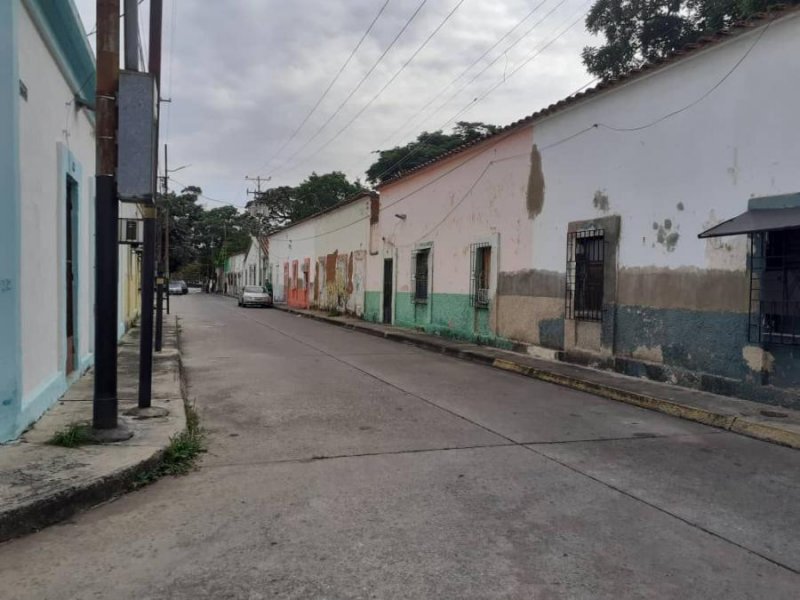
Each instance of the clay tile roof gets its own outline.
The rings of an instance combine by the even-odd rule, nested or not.
[[[669,53],[667,57],[657,59],[636,67],[615,77],[604,80],[592,87],[574,94],[532,114],[516,121],[491,133],[445,152],[428,161],[417,166],[400,172],[376,186],[377,189],[394,183],[445,159],[465,151],[488,140],[493,140],[524,127],[545,116],[551,115],[592,95],[615,87],[655,68],[659,68],[679,61],[699,50],[707,48],[763,25],[765,21],[774,21],[793,13],[800,12],[800,5],[776,4],[766,11],[757,13],[745,20],[732,24],[729,28],[703,36],[694,42]]]

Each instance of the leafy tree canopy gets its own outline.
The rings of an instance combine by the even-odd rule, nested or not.
[[[205,277],[213,277],[214,267],[222,264],[227,256],[246,250],[249,246],[251,234],[260,234],[258,223],[249,215],[241,213],[233,206],[206,209],[197,202],[202,191],[199,187],[189,186],[178,192],[172,192],[159,198],[157,203],[160,213],[169,219],[169,252],[170,272],[182,275],[184,279],[198,280],[198,272],[203,273]]]
[[[448,134],[441,131],[423,132],[412,142],[403,146],[397,146],[391,149],[375,151],[379,157],[369,168],[366,172],[368,182],[374,185],[379,184],[406,170],[412,169],[429,161],[452,149],[495,132],[500,128],[496,126],[479,122],[471,122],[461,121],[456,124],[452,133]]]
[[[768,7],[775,1],[767,0],[596,0],[586,19],[586,27],[591,33],[604,35],[605,43],[599,46],[585,47],[582,52],[582,59],[589,72],[604,79],[612,78],[648,62],[663,58],[672,52],[708,33],[717,31]],[[798,3],[800,0],[789,0],[789,3]]]
[[[350,182],[343,172],[336,171],[320,175],[314,172],[297,186],[283,186],[269,189],[261,193],[253,202],[251,206],[260,230],[265,232],[304,218],[335,205],[355,195],[364,189],[360,181]]]

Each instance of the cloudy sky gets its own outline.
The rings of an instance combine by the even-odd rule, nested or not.
[[[598,42],[585,32],[582,15],[590,8],[587,0],[388,0],[170,0],[164,0],[162,95],[173,101],[162,109],[162,140],[169,144],[170,168],[191,164],[173,177],[173,185],[198,184],[207,196],[241,206],[247,201],[245,176],[272,176],[270,185],[297,184],[311,172],[345,171],[351,178],[361,177],[374,158],[373,151],[409,142],[421,131],[450,127],[455,120],[481,121],[503,125],[529,114],[579,89],[591,80],[580,61],[581,47]],[[292,139],[293,134],[323,94],[382,8],[383,12],[330,91]],[[88,32],[95,28],[95,0],[75,0]],[[146,36],[149,0],[141,4],[142,33]]]

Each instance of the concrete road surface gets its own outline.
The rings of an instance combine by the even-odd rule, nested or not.
[[[209,433],[209,451],[198,470],[188,476],[167,479],[45,531],[0,546],[0,598],[221,599],[227,598],[590,599],[603,598],[798,599],[800,590],[800,453],[794,451],[504,372],[272,310],[237,308],[235,300],[193,294],[171,300],[182,321],[182,337],[191,393]]]

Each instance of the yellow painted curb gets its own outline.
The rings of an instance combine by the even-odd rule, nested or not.
[[[752,420],[745,417],[740,417],[735,420],[730,429],[731,431],[752,437],[797,449],[800,449],[800,432],[776,427],[771,424]]]

